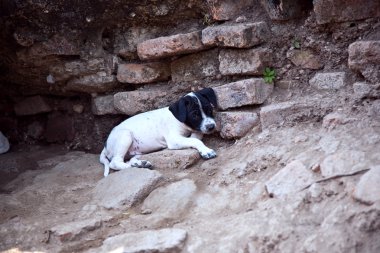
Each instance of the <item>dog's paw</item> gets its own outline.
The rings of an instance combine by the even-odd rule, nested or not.
[[[105,169],[104,172],[104,177],[107,177],[109,174],[109,169]]]
[[[211,149],[209,149],[206,151],[200,152],[201,157],[204,159],[208,159],[215,158],[217,156],[215,151]]]
[[[142,168],[152,169],[153,166],[152,165],[149,161],[143,160],[138,160],[134,162],[130,165],[133,167]]]

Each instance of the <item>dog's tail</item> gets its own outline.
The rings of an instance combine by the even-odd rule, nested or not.
[[[110,168],[109,166],[110,162],[107,156],[107,151],[106,147],[104,147],[100,155],[100,164],[101,162],[104,166],[104,177],[108,176],[109,172],[109,168]]]

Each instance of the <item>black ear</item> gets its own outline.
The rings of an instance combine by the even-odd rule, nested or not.
[[[199,94],[206,98],[215,108],[217,105],[217,98],[215,93],[213,89],[211,88],[205,88],[197,92]]]
[[[187,107],[188,101],[186,97],[183,97],[173,104],[169,106],[169,109],[175,117],[177,119],[181,122],[185,122],[185,121],[187,117]]]

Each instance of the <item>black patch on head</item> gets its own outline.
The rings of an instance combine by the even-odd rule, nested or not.
[[[217,107],[217,98],[215,93],[213,89],[211,88],[205,88],[197,92],[194,93],[196,94],[198,98],[202,97],[206,99],[209,103],[211,103],[213,107]],[[201,99],[201,101],[203,105],[203,101]]]
[[[169,109],[173,114],[176,118],[178,120],[186,125],[192,129],[198,131],[200,131],[200,127],[203,120],[197,98],[190,96],[185,96],[170,106],[169,105]]]

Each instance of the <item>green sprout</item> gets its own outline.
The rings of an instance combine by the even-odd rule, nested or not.
[[[266,67],[263,73],[264,79],[265,82],[269,84],[272,84],[273,83],[275,78],[276,78],[276,74],[275,70],[268,67]]]
[[[294,39],[292,42],[292,46],[296,49],[300,49],[301,47],[301,45],[298,39]]]

